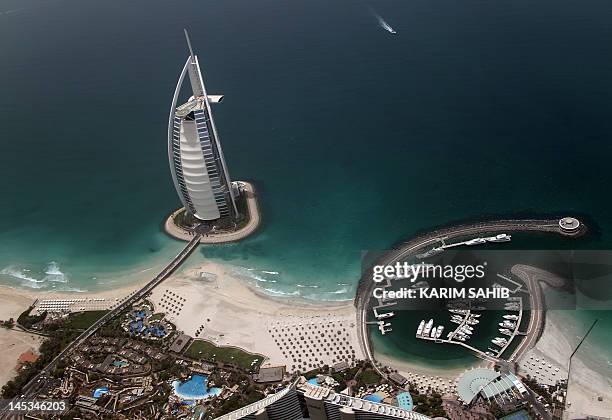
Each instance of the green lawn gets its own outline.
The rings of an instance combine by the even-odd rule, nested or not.
[[[67,326],[74,329],[85,329],[89,327],[96,321],[109,311],[106,310],[99,310],[95,311],[88,311],[75,313],[68,316],[67,321]]]
[[[163,319],[165,315],[164,313],[154,313],[149,319],[149,321],[154,321]]]
[[[201,359],[213,362],[221,362],[235,365],[248,370],[257,367],[262,363],[264,358],[262,355],[249,353],[239,349],[231,347],[218,347],[212,343],[207,341],[196,339],[192,343],[187,349],[184,354],[189,357],[195,359]],[[252,365],[251,364],[255,359],[259,359],[258,362]]]
[[[358,382],[360,386],[378,384],[381,378],[379,374],[373,369],[366,369],[360,373],[357,379]]]

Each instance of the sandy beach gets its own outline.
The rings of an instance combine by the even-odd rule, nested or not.
[[[36,351],[40,344],[40,337],[32,334],[0,328],[0,386],[2,386],[16,374],[15,368],[19,355],[28,350]],[[0,290],[0,320],[16,319],[19,315],[32,301],[31,297],[25,295],[14,289],[3,287]]]
[[[95,298],[104,298],[110,301],[116,298],[122,298],[139,286],[142,282],[132,284],[121,288],[96,292],[78,293],[61,293],[31,289],[19,289],[0,285],[0,320],[15,319],[37,299],[66,299],[78,297]],[[14,369],[21,354],[27,350],[31,350],[36,353],[41,341],[41,337],[14,329],[10,330],[0,327],[0,388],[17,373]]]
[[[234,346],[266,356],[265,365],[286,365],[289,370],[302,364],[301,370],[323,364],[332,364],[344,359],[349,351],[358,359],[364,358],[357,340],[355,308],[351,302],[326,302],[319,304],[296,298],[272,297],[260,292],[232,274],[231,267],[211,262],[206,262],[195,268],[187,268],[176,273],[154,290],[151,297],[156,311],[165,312],[168,319],[177,325],[178,329],[194,337],[210,340],[218,345]],[[0,285],[0,319],[15,318],[37,299],[43,301],[66,299],[105,299],[108,303],[124,297],[141,286],[151,276],[143,276],[137,281],[132,281],[126,286],[113,289],[80,293],[69,293],[13,288]],[[288,354],[289,343],[282,344],[286,331],[287,339],[293,334],[304,336],[304,340],[316,340],[315,336],[327,341],[329,353],[316,357],[310,352],[298,349]],[[30,348],[34,350],[38,347],[38,340],[27,346],[26,333],[3,330],[0,335],[0,346],[4,348],[17,346],[24,351]],[[4,383],[14,375],[13,368],[21,351],[12,351],[4,353],[1,361],[2,371],[12,371],[1,378]],[[170,306],[169,292],[177,304],[175,308]]]
[[[551,378],[566,379],[570,354],[577,343],[576,332],[572,330],[567,318],[567,314],[557,310],[547,311],[544,332],[535,347],[526,353],[520,362],[521,373],[534,376],[534,372],[529,370],[529,365],[535,363],[546,367],[548,372],[554,372],[559,369],[558,373]],[[606,378],[593,367],[593,361],[586,362],[580,352],[572,360],[572,376],[569,383],[568,396],[568,410],[569,418],[582,418],[587,415],[591,415],[607,417],[612,411],[612,378]],[[546,369],[539,369],[541,375]],[[548,368],[549,364],[553,368]]]
[[[185,270],[169,279],[153,292],[151,299],[157,310],[162,311],[170,305],[168,318],[183,332],[192,336],[209,340],[218,345],[236,346],[251,352],[262,354],[266,357],[265,365],[286,365],[289,371],[300,364],[293,359],[303,359],[302,369],[317,366],[321,363],[332,364],[340,360],[339,354],[343,347],[354,352],[356,358],[362,358],[363,354],[357,341],[355,308],[351,302],[332,302],[317,304],[300,299],[271,297],[260,292],[232,274],[228,267],[217,263],[207,262],[198,268]],[[313,339],[312,348],[316,342],[315,331],[318,339],[329,340],[330,352],[317,357],[296,346],[291,356],[288,351],[292,344],[282,342],[293,336],[307,342]]]
[[[374,354],[378,361],[397,370],[397,371],[411,382],[415,384],[420,391],[425,391],[429,388],[435,389],[442,394],[453,394],[455,391],[457,377],[468,369],[467,367],[447,368],[437,368],[430,366],[424,366],[418,363],[414,363],[405,360],[401,360],[378,353]],[[489,364],[484,361],[476,361],[468,368],[475,367],[484,367]]]

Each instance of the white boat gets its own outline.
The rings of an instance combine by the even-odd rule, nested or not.
[[[431,330],[430,334],[430,338],[435,338],[437,333],[437,327],[433,327]]]
[[[459,314],[464,315],[467,311],[468,310],[462,309],[449,309],[448,311],[455,314]]]
[[[486,238],[487,241],[490,242],[507,242],[511,240],[511,236],[507,234],[498,234],[498,235],[491,237]]]
[[[501,347],[505,346],[507,344],[507,340],[503,338],[497,337],[491,341],[493,342],[493,343]]]
[[[422,333],[425,325],[425,320],[422,320],[419,325],[417,329],[416,336],[421,336]]]
[[[497,324],[501,327],[506,328],[510,328],[514,329],[516,326],[516,324],[506,320],[501,323]]]
[[[512,334],[512,332],[510,330],[501,328],[500,327],[499,332],[502,334],[507,336],[511,336]]]
[[[423,331],[423,335],[428,336],[430,332],[433,325],[433,319],[430,319],[426,324]]]
[[[385,313],[381,313],[377,314],[377,319],[385,319],[390,318],[394,316],[394,312],[389,312]]]
[[[503,317],[504,319],[513,320],[518,320],[518,316],[516,315],[504,315]]]
[[[443,326],[438,326],[435,338],[439,338],[442,334],[444,330],[445,327]]]
[[[432,248],[432,249],[421,254],[416,255],[416,258],[421,259],[423,259],[431,256],[436,255],[444,251],[444,249],[440,247],[436,247],[438,248]]]
[[[377,19],[378,21],[380,26],[388,32],[392,34],[396,34],[397,33],[382,17],[378,16],[377,15]]]
[[[466,245],[470,246],[483,244],[487,242],[486,239],[482,238],[474,238],[463,243]]]

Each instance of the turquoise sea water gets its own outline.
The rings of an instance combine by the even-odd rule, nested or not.
[[[353,297],[363,250],[384,249],[415,232],[455,221],[495,214],[580,212],[596,220],[600,234],[575,246],[609,249],[612,230],[609,163],[612,159],[612,32],[609,28],[612,4],[602,0],[575,2],[567,0],[520,1],[326,1],[238,0],[158,1],[5,0],[0,3],[0,281],[14,286],[78,290],[112,287],[171,258],[181,245],[161,233],[161,222],[178,204],[167,167],[166,127],[171,95],[187,51],[181,29],[188,26],[203,68],[209,92],[227,95],[214,112],[232,177],[254,181],[260,193],[265,225],[257,236],[236,245],[202,249],[203,256],[231,262],[238,273],[274,294],[344,300]],[[373,7],[398,33],[394,36],[381,28],[367,6]]]

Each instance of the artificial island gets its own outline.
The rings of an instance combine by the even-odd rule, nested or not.
[[[256,195],[252,184],[247,182],[232,182],[213,117],[211,105],[223,101],[223,95],[208,95],[204,83],[197,56],[194,54],[187,31],[184,31],[189,49],[189,55],[181,72],[172,100],[168,126],[168,155],[172,180],[183,207],[173,212],[165,222],[165,230],[175,238],[190,241],[195,233],[200,234],[200,243],[220,243],[237,241],[254,233],[259,225],[260,218]],[[190,79],[191,95],[185,104],[177,105],[186,76]]]
[[[169,234],[188,243],[158,274],[134,287],[88,295],[41,296],[32,301],[15,295],[18,302],[27,302],[27,309],[2,322],[5,329],[39,338],[41,346],[21,355],[15,374],[4,387],[0,418],[27,418],[283,420],[486,419],[501,418],[505,413],[541,419],[562,418],[568,407],[568,370],[542,355],[533,356],[545,326],[542,283],[555,287],[559,278],[536,267],[517,264],[495,277],[495,286],[513,289],[502,305],[500,337],[487,349],[468,341],[480,320],[490,316],[472,300],[451,299],[437,318],[408,324],[414,337],[434,346],[457,346],[476,356],[471,369],[427,374],[378,353],[374,341],[400,334],[392,325],[400,317],[398,301],[375,296],[374,288],[390,289],[404,279],[387,277],[381,282],[372,282],[372,266],[400,262],[427,263],[456,249],[482,247],[510,241],[512,232],[543,233],[577,239],[586,229],[575,217],[548,220],[503,220],[455,226],[421,234],[365,265],[354,302],[313,302],[271,298],[247,286],[231,272],[213,262],[178,272],[179,268],[200,245],[238,241],[255,232],[260,222],[255,190],[251,183],[231,181],[210,105],[221,102],[222,96],[206,94],[198,59],[187,36],[189,52],[172,99],[168,130],[168,153],[172,179],[183,207],[169,215],[164,227]],[[185,104],[177,105],[185,77],[190,79],[191,95]],[[445,315],[455,327],[444,335],[441,323]],[[601,399],[603,411],[611,402]],[[53,401],[49,411],[41,404]]]

